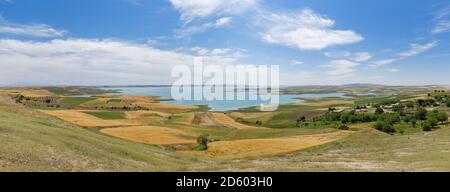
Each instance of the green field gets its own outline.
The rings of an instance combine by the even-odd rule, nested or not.
[[[74,105],[78,105],[91,101],[95,100],[97,98],[91,97],[63,97],[61,100],[62,103],[65,104]]]

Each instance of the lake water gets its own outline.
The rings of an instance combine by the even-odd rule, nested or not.
[[[215,100],[211,101],[203,100],[181,100],[163,101],[162,103],[170,104],[183,105],[208,105],[211,109],[211,111],[220,111],[235,110],[241,108],[254,106],[258,106],[261,104],[267,104],[268,102],[263,101],[258,96],[258,100],[251,100],[247,98],[246,100],[234,100],[230,101],[226,100]],[[112,88],[115,90],[120,90],[122,95],[139,96],[157,96],[168,99],[172,99],[171,92],[171,87],[124,87],[122,88]],[[307,94],[285,95],[279,95],[279,104],[297,103],[305,102],[296,98],[325,98],[329,97],[346,98],[345,93],[323,93],[319,94]]]

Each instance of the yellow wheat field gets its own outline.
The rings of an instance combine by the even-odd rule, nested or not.
[[[126,126],[137,125],[135,122],[133,122],[126,120],[104,120],[91,115],[87,114],[82,111],[76,110],[38,110],[49,115],[54,116],[65,121],[87,128],[108,127]]]
[[[249,158],[282,155],[298,151],[332,142],[349,136],[352,132],[350,131],[337,131],[337,132],[309,135],[305,135],[292,137],[261,139],[249,139],[230,141],[221,141],[208,144],[208,150],[203,152],[193,151],[183,151],[180,153],[196,154],[203,155],[225,159],[234,159]]]
[[[127,140],[140,143],[149,144],[165,145],[182,144],[196,144],[196,139],[189,134],[180,130],[163,127],[157,126],[131,126],[133,127],[110,128],[102,129],[101,132],[109,135],[121,138]]]
[[[223,113],[212,113],[212,115],[214,119],[216,122],[217,123],[226,127],[238,129],[263,129],[263,128],[251,126],[236,122],[235,120],[228,116]]]

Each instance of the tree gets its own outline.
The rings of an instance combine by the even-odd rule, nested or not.
[[[422,107],[419,107],[416,112],[415,115],[416,119],[421,120],[426,120],[427,116],[427,112],[428,113],[426,109]]]
[[[375,123],[374,128],[380,131],[391,134],[391,133],[395,133],[396,131],[393,126],[392,124],[391,124],[387,121],[381,122],[383,121],[377,121],[379,122]]]
[[[440,112],[436,115],[436,119],[440,122],[442,122],[442,124],[447,123],[448,123],[448,114],[445,112]]]
[[[428,118],[426,122],[428,122],[431,126],[433,128],[438,125],[438,121],[435,117],[431,117],[429,118]]]
[[[384,111],[381,107],[377,107],[375,111],[375,114],[380,115],[378,114],[383,114],[384,112]]]
[[[396,112],[400,113],[404,111],[405,107],[405,105],[401,104],[397,104],[399,105],[394,105],[393,107],[393,111]]]
[[[432,127],[428,121],[424,121],[426,122],[423,122],[421,126],[423,131],[431,131],[432,129]]]
[[[417,119],[415,118],[413,118],[410,120],[413,127],[414,128],[416,128],[417,123]]]
[[[413,102],[409,102],[406,104],[407,108],[412,109],[414,108],[414,103]]]
[[[450,107],[450,100],[448,98],[446,105],[448,107]]]
[[[197,142],[199,146],[199,147],[203,147],[205,151],[207,148],[208,150],[208,135],[201,135],[197,137]]]

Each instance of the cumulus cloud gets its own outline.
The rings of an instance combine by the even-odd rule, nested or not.
[[[64,30],[59,30],[45,24],[21,24],[11,23],[9,22],[5,19],[0,16],[0,33],[3,33],[17,35],[29,36],[40,37],[61,37],[63,36],[68,32]]]
[[[332,70],[328,70],[327,73],[335,78],[344,78],[353,77],[355,72],[356,72],[356,67],[360,65],[360,64],[355,62],[343,59],[344,60],[333,60],[328,64],[323,67],[329,68]]]
[[[262,21],[258,23],[266,25],[267,30],[261,34],[262,40],[268,43],[279,44],[300,49],[301,50],[320,50],[332,46],[350,44],[362,41],[364,38],[360,35],[350,30],[337,30],[333,28],[335,21],[318,14],[308,8],[306,8],[298,13],[273,13],[261,14]]]
[[[422,44],[412,44],[410,45],[410,49],[407,51],[403,52],[398,55],[401,57],[409,57],[414,56],[421,53],[426,51],[437,46],[438,44],[437,40],[429,43],[421,45]]]
[[[240,13],[244,11],[249,8],[253,7],[257,4],[257,0],[170,0],[171,4],[181,13],[181,20],[188,23],[195,19],[209,17],[213,15],[224,15]]]
[[[0,66],[7,70],[0,70],[0,82],[7,84],[23,83],[46,84],[94,85],[103,84],[167,84],[171,82],[170,75],[170,71],[173,66],[181,64],[192,66],[193,55],[188,53],[162,50],[154,48],[146,44],[139,44],[114,40],[77,39],[55,40],[41,42],[6,39],[0,39]],[[218,55],[206,55],[205,59],[208,63],[221,64],[229,64],[238,60],[231,54],[222,54]]]

